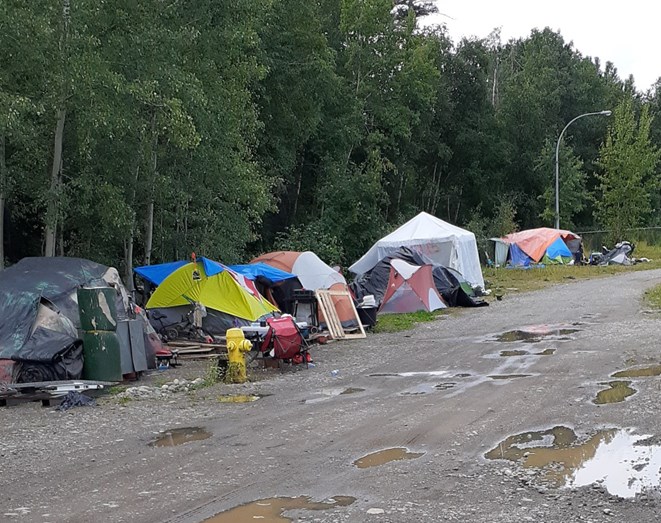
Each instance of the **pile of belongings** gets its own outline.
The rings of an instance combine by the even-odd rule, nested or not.
[[[380,313],[398,313],[422,311],[431,311],[455,306],[472,307],[489,305],[485,302],[475,299],[471,286],[461,276],[458,272],[438,264],[433,263],[422,255],[406,247],[402,248],[379,261],[370,271],[357,277],[351,285],[356,300],[360,302],[367,296],[372,296]]]
[[[77,301],[77,288],[82,287],[109,287],[115,290],[116,302],[119,319],[126,319],[131,306],[127,292],[122,283],[117,270],[85,259],[60,257],[34,257],[23,259],[16,264],[0,272],[0,375],[4,380],[19,383],[26,383],[80,379],[83,371],[83,348],[79,333],[80,319]],[[157,337],[144,319],[145,343],[155,350]]]
[[[636,246],[628,241],[623,241],[616,244],[613,249],[609,249],[605,246],[602,246],[602,252],[591,253],[589,260],[590,265],[606,266],[609,265],[619,265],[628,266],[643,262],[649,262],[650,260],[646,258],[634,258],[632,255]]]

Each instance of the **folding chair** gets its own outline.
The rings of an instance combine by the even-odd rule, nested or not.
[[[309,349],[308,345],[292,316],[285,316],[277,318],[268,318],[266,321],[269,327],[264,339],[261,344],[260,350],[264,355],[268,354],[274,359],[281,360],[290,360],[294,363],[308,363],[310,360],[308,351]]]

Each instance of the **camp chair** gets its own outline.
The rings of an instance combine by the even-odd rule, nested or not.
[[[291,360],[295,363],[309,362],[308,350],[308,346],[293,317],[289,316],[284,316],[277,318],[267,318],[266,322],[269,327],[264,339],[261,343],[260,350],[263,354],[269,354],[272,358],[280,360]]]

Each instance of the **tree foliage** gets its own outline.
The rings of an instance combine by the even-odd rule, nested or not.
[[[606,137],[607,118],[585,118],[572,125],[560,150],[561,224],[579,229],[600,224],[618,230],[651,222],[661,199],[656,183],[661,132],[661,83],[647,93],[637,93],[633,79],[621,80],[613,63],[584,56],[558,33],[547,28],[504,43],[496,30],[487,38],[453,42],[443,27],[422,27],[418,18],[435,11],[435,3],[423,0],[255,0],[176,2],[118,0],[104,3],[87,0],[6,0],[0,3],[0,218],[0,260],[13,261],[50,250],[119,266],[129,275],[134,264],[186,258],[191,251],[232,263],[273,248],[313,249],[335,263],[350,264],[379,237],[421,210],[489,236],[551,223],[554,193],[553,146],[563,125],[581,113],[619,107]]]
[[[648,107],[644,107],[638,117],[635,112],[632,100],[625,100],[614,110],[614,118],[605,142],[601,150],[600,161],[604,173],[599,176],[600,183],[601,203],[596,212],[597,220],[612,233],[612,239],[617,241],[626,239],[625,233],[629,229],[643,225],[651,212],[651,194],[659,189],[659,179],[657,168],[661,153],[650,141],[650,130],[652,121]]]

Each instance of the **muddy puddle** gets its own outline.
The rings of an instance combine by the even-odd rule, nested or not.
[[[153,441],[149,443],[149,446],[154,447],[171,447],[180,445],[195,441],[198,441],[210,438],[212,434],[203,428],[199,427],[183,427],[165,431]]]
[[[390,373],[377,373],[368,375],[371,377],[448,377],[451,373],[448,371],[441,370],[437,371],[426,371],[412,372]]]
[[[628,397],[633,395],[638,391],[630,386],[632,381],[611,381],[613,382],[603,383],[600,385],[606,385],[609,387],[598,392],[594,401],[592,402],[598,405],[616,403],[624,401]]]
[[[635,435],[632,430],[610,429],[600,431],[586,438],[579,439],[572,429],[561,425],[544,431],[530,432],[510,436],[484,456],[488,459],[500,459],[518,462],[527,468],[542,469],[545,481],[556,487],[574,488],[600,482],[611,494],[623,497],[631,497],[647,488],[658,487],[660,483],[661,451],[660,438],[643,435]]]
[[[493,380],[507,380],[521,378],[531,377],[533,375],[531,374],[505,374],[501,375],[490,375],[487,377]]]
[[[504,332],[496,335],[488,340],[505,343],[525,342],[526,343],[538,343],[546,340],[553,341],[563,341],[572,340],[571,335],[580,331],[581,329],[566,327],[562,326],[536,325],[519,329]]]
[[[256,401],[265,396],[261,395],[222,395],[217,398],[219,402],[224,403],[247,403]]]
[[[354,461],[354,465],[359,468],[369,468],[383,465],[395,461],[416,459],[424,455],[424,453],[413,453],[402,447],[386,449],[369,454]]]
[[[661,365],[654,365],[654,366],[639,368],[629,369],[617,372],[611,375],[611,377],[618,378],[631,378],[648,377],[652,377],[661,375]]]
[[[265,523],[288,523],[296,520],[283,515],[285,512],[297,510],[304,511],[324,511],[339,507],[345,507],[354,503],[357,499],[347,496],[336,496],[327,501],[318,502],[312,501],[310,497],[301,496],[295,498],[279,497],[264,499],[236,507],[205,520],[205,523],[253,523],[257,521]]]
[[[363,392],[366,390],[363,388],[349,387],[340,392],[340,395],[347,395]]]
[[[302,400],[302,403],[308,404],[312,404],[322,402],[338,396],[345,395],[355,394],[366,391],[362,388],[352,387],[347,388],[343,388],[323,389],[314,394],[312,397]]]
[[[553,355],[557,350],[553,348],[551,348],[536,352],[521,349],[511,350],[504,350],[500,351],[500,357],[513,357],[530,355],[535,356],[548,356]]]

